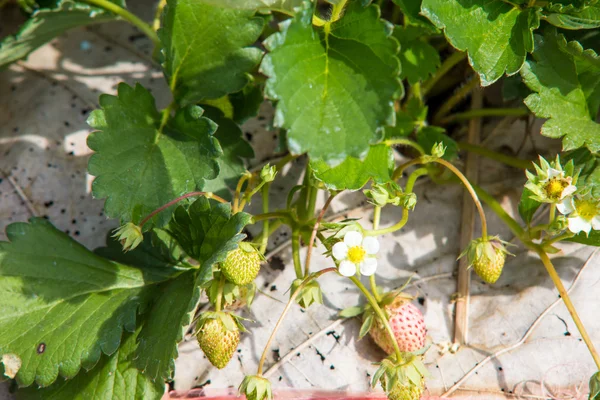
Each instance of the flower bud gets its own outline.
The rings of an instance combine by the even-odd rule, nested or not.
[[[296,298],[296,302],[303,308],[305,309],[309,307],[313,304],[323,304],[322,296],[322,292],[319,285],[317,281],[313,280],[307,284],[303,287],[301,291]],[[304,281],[301,279],[295,279],[292,284],[290,291],[292,295],[302,283]]]
[[[260,177],[263,182],[268,183],[273,181],[274,180],[277,173],[277,169],[275,166],[271,166],[268,162],[262,169],[260,173]]]
[[[442,158],[444,155],[446,150],[446,146],[441,142],[436,142],[438,143],[435,143],[431,150],[431,155],[438,158]]]
[[[250,376],[246,376],[242,382],[239,388],[240,393],[246,396],[246,400],[272,400],[273,396],[272,394],[271,383],[265,378],[261,376],[255,375]]]
[[[143,235],[141,229],[138,225],[129,222],[122,226],[114,233],[113,237],[116,237],[120,242],[123,248],[123,251],[126,252],[135,249],[143,240]]]
[[[365,190],[364,193],[370,203],[376,206],[381,207],[385,206],[389,202],[390,198],[388,190],[382,186],[377,184],[373,184],[371,189]]]

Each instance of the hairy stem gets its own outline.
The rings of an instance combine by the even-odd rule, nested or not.
[[[292,232],[292,253],[295,273],[297,278],[301,279],[303,277],[302,268],[300,257],[300,233],[298,229],[294,229]]]
[[[520,169],[526,169],[531,168],[532,164],[531,161],[521,159],[490,150],[485,147],[472,144],[465,142],[458,143],[460,149],[468,151],[488,158],[502,163],[509,166]]]
[[[460,52],[455,52],[447,58],[433,76],[423,83],[421,89],[422,96],[425,96],[429,90],[431,90],[440,79],[445,75],[456,65],[466,58],[466,53]]]
[[[451,97],[446,100],[437,112],[433,118],[434,124],[439,124],[442,119],[458,104],[468,96],[474,88],[478,86],[480,82],[478,76],[473,76],[471,80],[458,89]]]
[[[264,363],[266,359],[267,354],[272,342],[286,315],[294,303],[296,298],[301,292],[304,287],[312,280],[317,278],[326,273],[336,271],[338,270],[332,266],[331,268],[327,268],[308,276],[304,280],[298,287],[291,295],[284,309],[271,334],[266,344],[261,357],[259,363],[257,371],[257,375],[261,376],[263,372]]]
[[[376,300],[358,278],[352,276],[348,278],[357,286],[357,287],[363,294],[366,298],[369,303],[384,326],[389,336],[394,347],[395,354],[398,362],[403,359],[403,358],[394,334],[389,324],[388,319]]]
[[[382,207],[376,206],[375,205],[373,213],[373,230],[376,231],[379,229],[380,220]],[[375,274],[373,274],[369,277],[371,290],[377,302],[381,301],[381,297],[377,288]]]
[[[270,220],[265,218],[263,225],[263,229],[262,240],[261,245],[259,250],[261,254],[265,254],[268,243],[269,234]],[[265,214],[269,212],[269,192],[270,184],[268,184],[263,187],[262,194],[262,210]]]
[[[450,115],[440,121],[441,124],[447,124],[451,122],[467,120],[475,118],[488,117],[495,117],[514,116],[518,117],[530,115],[530,111],[525,108],[483,108],[481,109],[476,109],[467,111],[460,113]]]
[[[305,276],[309,275],[310,266],[312,251],[316,238],[319,226],[324,216],[332,201],[338,193],[334,193],[329,196],[326,202],[318,216],[316,221],[313,227],[308,245],[306,257],[305,262]]]
[[[223,291],[225,283],[225,279],[224,275],[221,274],[218,284],[218,290],[216,302],[215,307],[216,312],[220,312],[222,308],[222,303]]]
[[[409,139],[405,138],[397,138],[393,139],[385,140],[383,143],[388,146],[401,145],[403,145],[411,147],[418,151],[420,155],[422,155],[426,154],[423,148],[417,143]]]
[[[547,254],[541,246],[532,242],[525,237],[525,233],[523,229],[501,206],[495,199],[481,188],[476,188],[481,198],[509,227],[513,232],[528,248],[536,252],[539,256],[546,269],[565,304],[587,347],[598,369],[600,369],[600,357],[593,344],[566,290],[563,285],[561,280]]]
[[[158,31],[161,25],[161,16],[167,2],[167,0],[160,0],[159,4],[157,6],[155,14],[153,21],[152,27],[154,31]]]
[[[94,5],[107,10],[117,15],[130,23],[135,26],[139,29],[152,41],[155,46],[160,46],[160,41],[156,33],[151,26],[143,21],[138,17],[127,10],[107,0],[82,0],[86,3]]]
[[[251,173],[247,172],[240,178],[237,184],[235,194],[234,192],[233,205],[233,213],[237,213],[239,209],[239,203],[242,189],[245,182],[247,180],[252,176]]]
[[[461,171],[457,169],[454,165],[443,159],[439,158],[432,161],[442,165],[449,169],[452,172],[460,179],[470,194],[479,214],[481,222],[482,236],[484,238],[488,237],[487,226],[487,221],[480,201],[473,187],[467,178],[463,175]]]
[[[404,227],[408,221],[408,208],[402,209],[402,217],[398,223],[387,228],[378,229],[374,229],[371,231],[365,231],[365,236],[373,236],[384,235],[388,233],[396,232]],[[427,175],[427,168],[420,168],[413,171],[408,178],[406,182],[406,187],[404,188],[406,193],[412,193],[414,187],[417,180],[420,176]]]
[[[533,246],[532,249],[536,251],[545,267],[560,295],[583,339],[598,369],[600,369],[600,356],[595,348],[593,343],[584,326],[566,290],[563,285],[561,280],[548,256],[544,250],[538,246]]]
[[[223,203],[227,203],[227,201],[219,196],[216,195],[210,192],[204,192],[199,191],[195,192],[192,192],[178,197],[153,211],[144,218],[138,225],[141,228],[152,218],[156,215],[161,212],[182,200],[192,197],[200,196],[204,196],[209,199],[213,199],[219,202]]]
[[[400,221],[394,225],[387,228],[376,229],[369,231],[365,231],[364,234],[368,236],[374,236],[381,235],[394,232],[401,229],[407,223],[409,216],[409,211],[406,207],[403,210],[402,216]],[[411,173],[407,181],[405,189],[405,193],[411,193],[418,178],[419,177],[427,174],[428,172],[426,168],[419,168]]]

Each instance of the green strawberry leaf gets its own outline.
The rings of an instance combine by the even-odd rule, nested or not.
[[[371,312],[372,313],[370,313],[366,315],[360,328],[359,335],[359,340],[366,336],[374,324],[375,314]]]
[[[459,147],[456,141],[454,140],[445,133],[445,129],[434,126],[426,126],[419,130],[416,136],[418,144],[424,149],[427,154],[431,154],[431,150],[436,143],[442,143],[446,149],[442,158],[451,161],[458,158]]]
[[[362,314],[364,311],[364,307],[358,306],[353,306],[345,309],[339,312],[339,316],[342,318],[352,318]]]
[[[135,365],[147,377],[153,380],[163,381],[171,378],[174,371],[174,360],[178,355],[177,343],[182,339],[188,324],[192,321],[193,316],[200,294],[200,290],[195,284],[195,274],[191,271],[185,273],[174,279],[159,285],[156,289],[157,294],[153,299],[153,304],[146,312],[146,317],[141,331],[138,336],[139,345],[135,352]]]
[[[82,2],[67,0],[60,0],[50,8],[42,8],[34,11],[29,20],[23,24],[16,35],[4,38],[0,43],[0,68],[24,58],[33,51],[70,29],[95,23],[113,21],[118,17],[101,8],[94,7]],[[112,2],[124,7],[123,0],[114,0]]]
[[[405,27],[400,26],[396,26],[394,30],[394,37],[399,41],[401,50],[400,49],[399,57],[402,67],[401,78],[408,80],[409,84],[413,85],[418,82],[426,79],[436,71],[440,64],[440,57],[438,51],[423,39],[427,36],[427,29],[410,25]]]
[[[396,55],[399,49],[397,41],[391,37],[392,27],[380,19],[380,9],[374,5],[364,8],[357,2],[349,3],[342,18],[334,22],[328,22],[321,28],[312,25],[312,6],[307,2],[294,18],[281,24],[281,32],[272,35],[264,42],[269,51],[262,62],[261,71],[269,77],[266,84],[266,95],[277,102],[274,125],[287,129],[288,149],[294,154],[308,153],[312,159],[321,159],[329,164],[339,164],[348,157],[363,158],[368,154],[370,144],[381,140],[384,125],[394,125],[393,101],[401,96],[402,90],[399,79],[400,65]]]
[[[563,139],[563,148],[566,152],[586,145],[591,152],[600,152],[600,124],[596,123],[595,119],[600,103],[600,58],[591,51],[585,51],[575,42],[568,42],[553,29],[547,29],[543,37],[536,35],[536,46],[533,54],[534,60],[526,63],[521,73],[526,84],[534,93],[525,99],[525,103],[536,116],[548,119],[542,127],[541,133],[546,136]]]
[[[534,195],[532,191],[524,187],[521,197],[520,201],[518,205],[518,211],[520,215],[524,222],[528,225],[530,224],[535,213],[539,208],[542,204],[530,197]]]
[[[282,11],[286,13],[286,14],[293,13],[295,8],[301,6],[304,0],[202,0],[204,3],[212,5],[236,9],[247,10],[259,10],[264,11],[269,10]]]
[[[224,117],[220,110],[210,107],[206,107],[204,115],[209,118],[217,124],[218,128],[214,135],[218,140],[223,150],[223,154],[218,160],[220,172],[217,178],[206,182],[203,189],[205,191],[214,193],[229,200],[232,198],[231,189],[235,190],[236,185],[239,179],[246,170],[244,159],[249,159],[254,157],[254,152],[251,146],[242,136],[242,132],[239,126],[232,120]]]
[[[237,124],[242,124],[249,119],[257,116],[260,108],[264,100],[262,84],[251,83],[246,85],[242,91],[233,93],[229,96],[230,101],[233,107],[233,119]]]
[[[588,400],[600,400],[600,371],[594,374],[590,379],[589,384],[590,391]]]
[[[0,355],[13,354],[22,359],[22,365],[15,377],[20,386],[30,386],[34,381],[41,386],[47,386],[54,382],[59,374],[68,379],[73,378],[82,368],[91,369],[98,361],[102,352],[111,355],[118,349],[123,328],[132,332],[135,328],[137,307],[149,299],[152,285],[171,278],[177,271],[170,268],[150,268],[140,269],[108,261],[89,251],[43,219],[32,219],[30,223],[16,223],[8,226],[6,231],[9,241],[0,243],[0,349]]]
[[[580,9],[571,5],[567,6],[555,4],[548,7],[542,14],[542,18],[546,20],[553,25],[563,29],[575,30],[600,28],[600,5],[592,6]]]
[[[501,0],[423,0],[422,13],[432,21],[439,29],[443,29],[448,40],[457,49],[468,52],[470,65],[479,73],[482,86],[489,86],[505,74],[512,75],[520,71],[528,52],[533,51],[533,31],[539,27],[539,16],[534,8],[521,9]]]
[[[141,268],[170,268],[181,267],[180,263],[184,256],[183,252],[176,242],[166,231],[156,228],[151,231],[144,234],[144,239],[140,245],[131,251],[123,252],[123,247],[119,240],[110,233],[107,235],[106,246],[94,250],[95,253],[103,257],[116,262]]]
[[[180,109],[161,130],[161,117],[155,107],[154,99],[150,93],[139,84],[133,88],[123,83],[118,86],[118,96],[102,95],[99,100],[102,109],[92,112],[88,121],[91,127],[98,130],[88,136],[88,146],[97,153],[90,158],[88,166],[89,174],[96,176],[92,186],[92,193],[97,198],[106,198],[105,212],[108,217],[119,218],[123,222],[138,222],[152,211],[177,197],[190,192],[203,189],[206,180],[216,178],[218,171],[217,157],[223,154],[217,140],[212,135],[217,125],[202,116],[202,109],[196,106]],[[148,229],[153,224],[160,227],[168,222],[174,206],[154,217],[143,228]]]
[[[406,21],[406,25],[418,26],[426,29],[430,33],[436,32],[436,28],[426,18],[421,15],[422,0],[392,0],[398,6],[399,6],[403,13]]]
[[[567,163],[568,161],[572,160],[579,172],[579,174],[576,185],[580,194],[590,194],[596,198],[600,198],[600,156],[593,154],[586,148],[580,148],[573,151],[562,154],[561,157],[563,163]]]
[[[22,389],[17,392],[17,397],[29,400],[88,400],[92,399],[115,400],[125,399],[138,400],[159,400],[163,395],[165,388],[165,384],[159,380],[154,381],[137,369],[135,365],[135,353],[140,332],[139,328],[133,333],[127,333],[123,335],[121,347],[109,356],[103,356],[94,369],[82,372],[72,379],[58,381],[48,388],[40,389],[32,387]]]
[[[223,7],[219,4],[210,4],[201,0],[169,0],[164,12],[163,25],[159,32],[164,60],[163,68],[175,98],[181,105],[193,104],[205,99],[215,99],[240,90],[248,83],[248,74],[260,61],[262,53],[258,48],[250,47],[259,37],[263,29],[264,21],[262,17],[254,17],[254,10],[241,10]]]
[[[583,232],[582,232],[571,238],[565,239],[568,241],[582,244],[592,246],[600,247],[600,231],[592,230],[588,236]]]
[[[241,233],[243,228],[250,223],[252,218],[248,213],[240,212],[232,215],[230,205],[221,203],[214,205],[205,198],[201,197],[191,204],[187,210],[182,206],[178,207],[173,214],[173,218],[168,228],[172,235],[179,243],[186,253],[200,263],[199,277],[196,283],[199,287],[212,278],[212,268],[215,263],[224,261],[228,252],[237,248],[240,241],[247,236]]]
[[[371,180],[380,183],[385,183],[390,181],[394,166],[393,152],[391,148],[383,144],[371,146],[367,157],[362,161],[353,157],[349,157],[340,164],[334,167],[332,167],[325,162],[320,160],[311,161],[311,167],[316,178],[324,183],[330,190],[359,190]]]

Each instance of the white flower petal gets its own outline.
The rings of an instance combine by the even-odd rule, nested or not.
[[[556,204],[557,209],[561,214],[566,215],[567,215],[571,213],[576,210],[575,209],[572,197],[567,197],[563,199],[561,203]]]
[[[351,231],[346,233],[344,239],[344,243],[349,247],[360,246],[362,242],[363,238],[362,234],[359,232],[355,231]]]
[[[349,261],[345,260],[340,263],[339,268],[339,273],[344,276],[349,277],[355,275],[356,271],[356,265]]]
[[[561,199],[571,195],[577,190],[577,187],[573,185],[569,185],[564,189],[563,190],[561,194]]]
[[[551,167],[547,169],[548,178],[549,180],[556,177],[562,177],[563,173],[563,171]]]
[[[373,255],[377,254],[380,248],[380,246],[379,242],[375,237],[369,236],[364,238],[362,242],[362,246],[368,255]]]
[[[600,215],[596,215],[592,220],[592,226],[594,230],[599,230],[600,232]]]
[[[577,234],[583,231],[585,231],[588,235],[592,228],[592,224],[590,221],[586,221],[584,218],[580,217],[575,217],[573,218],[568,218],[568,227],[570,231]]]
[[[378,264],[377,259],[373,257],[368,257],[360,264],[359,269],[360,267],[360,273],[365,276],[369,276],[374,274],[377,268]]]
[[[348,250],[348,246],[343,242],[338,242],[333,246],[332,250],[332,254],[335,259],[339,260],[343,260],[347,258]]]

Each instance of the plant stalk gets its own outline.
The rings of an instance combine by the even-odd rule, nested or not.
[[[153,217],[159,213],[170,207],[178,202],[187,198],[199,196],[204,196],[209,199],[213,199],[221,203],[228,203],[226,200],[210,192],[205,192],[197,191],[195,192],[191,192],[184,195],[180,196],[173,200],[172,200],[164,205],[153,211],[144,218],[138,225],[141,228]]]
[[[357,286],[357,287],[363,294],[373,309],[384,326],[389,336],[394,347],[395,354],[398,362],[403,359],[403,358],[394,334],[389,323],[388,319],[376,300],[358,278],[352,276],[348,278]]]
[[[332,268],[327,268],[306,277],[302,283],[298,287],[291,295],[284,309],[271,334],[266,344],[261,357],[259,363],[257,370],[257,375],[261,376],[263,372],[264,362],[265,362],[268,350],[270,347],[272,342],[286,315],[294,303],[296,298],[300,293],[305,286],[312,280],[317,278],[326,273],[330,272],[337,271],[337,268],[331,267]]]
[[[153,43],[156,47],[160,46],[160,41],[156,33],[151,26],[143,21],[138,17],[127,10],[107,0],[82,0],[86,3],[102,8],[111,12],[119,16],[130,23],[135,26],[143,32]]]
[[[531,161],[524,160],[487,149],[486,147],[480,146],[465,142],[459,142],[458,144],[460,149],[468,151],[485,157],[502,163],[509,166],[520,169],[526,169],[531,168],[532,164]]]
[[[263,231],[261,245],[259,250],[261,254],[265,254],[268,244],[270,221],[269,219],[265,219],[263,225]],[[262,190],[262,210],[265,214],[269,212],[269,192],[270,184],[266,184]]]
[[[292,232],[292,252],[294,268],[297,278],[299,279],[303,278],[302,267],[300,257],[300,233],[299,229],[294,229]]]
[[[375,205],[373,213],[373,230],[376,231],[379,229],[380,220],[382,207],[376,206]],[[377,288],[375,274],[373,274],[369,277],[371,290],[377,302],[381,301],[381,297]]]
[[[334,193],[329,196],[326,202],[319,214],[315,223],[313,227],[308,245],[306,257],[305,262],[305,270],[304,274],[306,277],[309,273],[312,252],[316,238],[319,226],[325,214],[331,203],[337,194],[338,193]]]
[[[440,124],[446,124],[453,122],[467,120],[475,118],[488,117],[498,117],[511,116],[520,117],[527,116],[531,113],[525,108],[484,108],[480,109],[476,109],[467,111],[460,113],[450,115],[440,121]]]
[[[433,76],[423,83],[421,87],[421,95],[424,96],[430,91],[441,78],[445,75],[456,65],[466,58],[467,53],[459,52],[455,52],[447,58]]]

